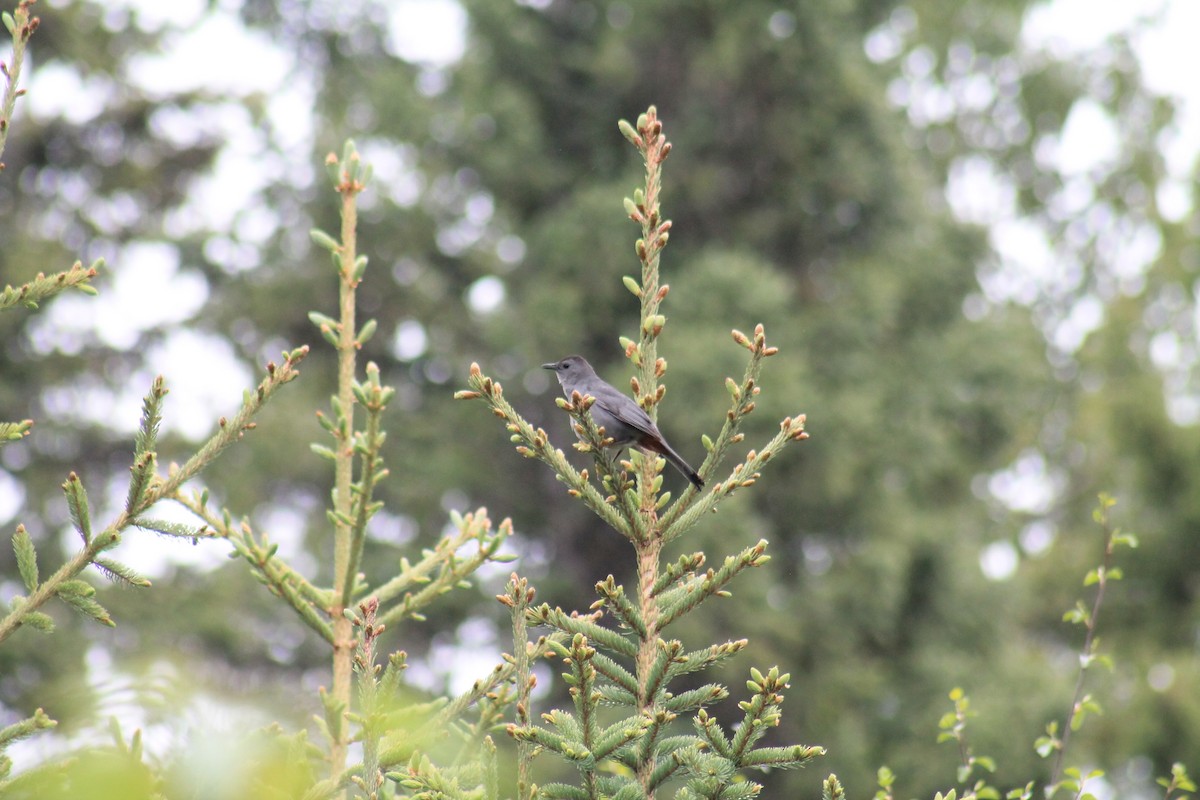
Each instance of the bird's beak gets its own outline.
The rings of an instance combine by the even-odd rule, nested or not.
[[[553,370],[557,370],[557,362],[553,363],[548,363],[541,365],[543,369]]]

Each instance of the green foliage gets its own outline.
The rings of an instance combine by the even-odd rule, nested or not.
[[[0,294],[0,310],[5,310],[19,304],[31,309],[37,309],[40,303],[70,288],[76,288],[86,294],[94,295],[98,293],[89,283],[104,265],[103,259],[99,259],[86,269],[79,260],[67,270],[47,276],[40,273],[31,281],[16,287],[7,284]]]
[[[1051,721],[1046,728],[1046,734],[1034,740],[1034,749],[1043,758],[1054,757],[1054,768],[1050,780],[1043,788],[1044,797],[1051,798],[1062,790],[1076,798],[1095,798],[1085,790],[1087,782],[1102,778],[1105,770],[1095,768],[1086,772],[1080,767],[1066,766],[1065,757],[1071,734],[1080,730],[1087,715],[1101,713],[1101,707],[1090,694],[1083,693],[1084,682],[1090,666],[1100,660],[1095,653],[1095,628],[1107,583],[1117,571],[1111,564],[1114,549],[1121,544],[1131,546],[1133,539],[1110,526],[1109,510],[1115,505],[1115,499],[1102,492],[1092,517],[1105,535],[1101,566],[1088,571],[1088,576],[1097,575],[1096,581],[1085,579],[1084,586],[1097,585],[1096,595],[1090,610],[1078,601],[1077,612],[1068,612],[1065,621],[1086,625],[1087,632],[1080,657],[1080,670],[1070,711],[1061,736],[1059,721]],[[938,742],[956,742],[961,760],[955,781],[962,787],[962,797],[997,800],[1001,793],[983,777],[970,784],[972,777],[980,772],[995,773],[998,766],[993,758],[975,755],[967,737],[967,720],[979,715],[972,710],[970,700],[962,689],[957,687],[948,694],[955,710],[943,715],[937,726],[943,731],[938,736]],[[1183,765],[1175,763],[1171,779],[1161,778],[1157,782],[1168,789],[1167,796],[1176,789],[1185,790],[1190,785]],[[886,767],[879,770],[877,800],[890,800],[895,776]],[[1011,789],[1003,796],[1009,800],[1026,800],[1033,796],[1035,782],[1031,781],[1020,787]],[[1112,669],[1112,660],[1105,660],[1106,666]],[[954,796],[958,790],[952,790],[946,797]]]
[[[749,639],[765,664],[785,664],[813,694],[791,702],[778,732],[781,742],[819,736],[853,796],[864,796],[877,764],[890,763],[910,796],[931,796],[950,771],[937,769],[930,714],[950,686],[971,686],[973,745],[997,760],[996,785],[1045,784],[1052,766],[1028,747],[1042,721],[1058,715],[1061,738],[1071,686],[1059,665],[1090,621],[1090,602],[1078,607],[1078,626],[1059,623],[1078,592],[1065,579],[1097,566],[1082,524],[1098,486],[1119,494],[1145,545],[1120,560],[1124,581],[1105,604],[1105,636],[1086,681],[1106,714],[1087,714],[1072,755],[1130,794],[1146,760],[1162,775],[1176,759],[1195,763],[1200,716],[1192,640],[1194,564],[1200,561],[1200,439],[1187,414],[1196,379],[1193,215],[1164,213],[1194,170],[1171,154],[1176,112],[1143,81],[1130,33],[1069,56],[1031,46],[1020,29],[1034,2],[772,3],[471,3],[465,56],[448,68],[399,58],[379,3],[330,19],[309,4],[254,2],[209,11],[305,59],[287,81],[311,96],[314,125],[279,126],[278,94],[206,82],[203,89],[151,90],[141,83],[145,54],[172,50],[189,32],[90,2],[56,2],[32,42],[38,62],[79,78],[99,105],[87,118],[17,105],[0,191],[0,283],[20,286],[40,270],[106,255],[105,282],[126,277],[125,246],[162,246],[209,299],[191,318],[152,324],[117,346],[100,331],[47,332],[44,314],[0,313],[0,415],[27,423],[0,425],[5,486],[16,482],[43,583],[74,556],[73,515],[57,488],[72,471],[88,486],[93,541],[105,537],[114,481],[123,496],[130,434],[96,411],[158,371],[149,361],[180,329],[203,334],[244,366],[319,334],[298,310],[317,308],[339,321],[321,297],[333,250],[307,246],[303,232],[333,216],[332,194],[313,191],[308,164],[347,135],[327,121],[344,120],[365,151],[385,153],[379,190],[364,203],[358,229],[372,256],[361,320],[347,333],[398,394],[384,415],[388,479],[374,485],[375,514],[358,568],[376,588],[397,578],[394,537],[417,564],[445,538],[447,508],[488,508],[521,521],[511,546],[552,606],[585,608],[604,564],[628,586],[624,539],[605,535],[535,460],[515,460],[475,405],[443,402],[460,363],[481,362],[534,430],[565,431],[535,365],[563,352],[585,351],[609,378],[619,373],[614,326],[642,340],[625,291],[641,292],[614,200],[632,179],[611,120],[654,99],[672,121],[672,312],[664,321],[672,378],[660,421],[672,441],[716,443],[712,422],[730,406],[713,376],[741,375],[740,350],[721,345],[720,319],[748,333],[761,320],[782,352],[741,431],[756,443],[799,404],[814,422],[803,458],[776,459],[755,484],[689,530],[686,548],[723,557],[766,538],[773,559],[736,584],[737,603],[709,603],[672,623],[674,640]],[[229,698],[285,697],[274,712],[295,727],[320,704],[295,702],[294,677],[327,667],[324,626],[334,579],[329,530],[356,517],[325,516],[335,444],[320,443],[331,460],[306,459],[313,409],[337,390],[336,352],[317,348],[303,381],[274,400],[254,439],[203,476],[219,522],[228,506],[231,548],[245,525],[258,552],[217,570],[172,563],[154,593],[96,590],[127,635],[185,654],[199,686]],[[118,672],[140,653],[97,627],[83,649],[76,635],[91,619],[45,606],[22,621],[64,635],[5,639],[3,704],[27,716],[53,696],[68,683],[84,717],[98,692],[80,681],[86,652],[110,652]],[[950,215],[942,199],[947,184],[976,168],[999,176],[1021,230],[1041,226],[1055,248],[1046,282],[1011,266],[1008,233]],[[417,663],[465,617],[501,624],[470,591],[442,593],[391,629]],[[1048,160],[1079,101],[1112,119],[1121,157],[1074,175]],[[993,490],[1014,463],[1038,462],[1045,504],[1013,508]],[[157,459],[161,469],[204,443],[179,429],[168,403]],[[1006,582],[979,576],[980,548],[1011,544],[1021,566]],[[769,796],[817,796],[819,775],[776,772],[760,777]],[[238,184],[215,217],[197,213],[204,187],[225,186]],[[481,280],[504,288],[500,304],[484,311],[467,301]],[[275,546],[313,568],[301,581],[288,574]],[[297,620],[275,618],[272,590],[288,595]],[[690,692],[732,680],[719,672],[685,685]],[[230,119],[255,131],[250,158]],[[399,331],[419,330],[420,346],[398,349]],[[220,60],[233,65],[248,54],[231,44]],[[18,588],[25,573],[11,560],[4,572]],[[1148,242],[1144,260],[1124,245]]]
[[[1193,793],[1197,791],[1196,785],[1188,776],[1186,768],[1183,764],[1176,762],[1171,766],[1171,778],[1158,778],[1157,783],[1167,789],[1163,800],[1168,800],[1174,792],[1187,793]]]
[[[779,433],[760,451],[753,450],[704,495],[690,485],[674,503],[661,489],[663,460],[635,450],[616,465],[605,450],[611,443],[589,414],[595,398],[576,393],[557,404],[570,415],[583,452],[591,453],[600,485],[591,482],[588,470],[576,471],[542,428],[534,428],[504,398],[503,387],[472,364],[468,390],[457,392],[456,399],[482,399],[506,425],[519,454],[543,461],[575,497],[633,545],[639,585],[630,593],[611,576],[595,585],[599,599],[590,615],[569,614],[547,605],[529,609],[514,575],[506,604],[533,624],[543,624],[571,637],[570,644],[551,644],[569,670],[563,674],[574,710],[553,709],[541,716],[546,725],[511,724],[507,732],[521,743],[522,772],[537,750],[556,755],[579,771],[579,784],[551,783],[540,787],[545,797],[651,797],[670,779],[680,780],[679,798],[742,798],[757,795],[762,786],[739,777],[746,768],[798,768],[825,751],[820,746],[758,747],[761,738],[780,723],[779,707],[790,676],[773,667],[767,674],[752,669],[741,721],[727,732],[704,708],[729,696],[723,685],[711,684],[675,694],[676,680],[719,663],[743,648],[746,642],[718,644],[690,653],[681,640],[664,638],[663,632],[706,600],[730,595],[725,587],[745,569],[766,564],[765,540],[726,559],[720,568],[702,571],[706,556],[698,552],[661,567],[662,546],[687,532],[737,490],[754,486],[760,468],[790,442],[806,439],[803,415],[782,421]],[[640,340],[622,339],[627,357],[640,374],[630,382],[638,402],[652,414],[665,391],[656,382],[666,371],[666,361],[657,356],[657,342],[666,322],[658,308],[668,292],[659,282],[659,261],[671,224],[660,213],[661,166],[671,149],[653,106],[632,125],[622,121],[620,131],[641,152],[646,169],[645,186],[625,201],[629,216],[643,228],[635,248],[642,265],[641,280],[625,284],[640,301]],[[742,441],[741,424],[756,407],[762,360],[777,353],[759,324],[752,339],[735,329],[733,340],[751,353],[742,382],[726,381],[732,401],[723,426],[698,472],[711,477],[727,452]],[[692,715],[693,734],[671,733],[680,715]],[[517,649],[524,647],[521,628],[514,624]],[[600,624],[607,611],[616,627]],[[605,712],[616,708],[614,720]]]
[[[21,0],[12,14],[5,10],[2,14],[3,23],[12,40],[12,59],[10,64],[0,64],[0,72],[5,80],[5,89],[3,98],[0,102],[0,157],[3,154],[17,98],[25,94],[25,90],[18,87],[26,46],[39,27],[40,18],[30,15],[30,8],[36,0]],[[0,298],[0,308],[4,308],[7,290]],[[4,163],[0,160],[0,171],[4,170]]]

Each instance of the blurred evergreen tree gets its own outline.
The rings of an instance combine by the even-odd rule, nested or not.
[[[887,762],[913,797],[944,787],[955,757],[931,744],[949,687],[964,684],[981,712],[976,746],[1000,762],[999,786],[1040,769],[1029,743],[1070,694],[1072,634],[1058,621],[1097,545],[1087,519],[1096,490],[1111,490],[1144,542],[1114,600],[1112,643],[1131,655],[1112,679],[1132,698],[1109,706],[1094,757],[1114,770],[1132,755],[1200,762],[1194,635],[1198,618],[1194,398],[1196,229],[1157,207],[1167,172],[1157,144],[1173,122],[1171,106],[1147,90],[1124,38],[1081,60],[1030,50],[1018,37],[1031,2],[704,2],[468,1],[464,57],[449,65],[405,62],[389,34],[389,3],[246,2],[241,22],[296,58],[286,79],[313,107],[314,134],[299,137],[276,117],[270,94],[207,87],[165,96],[138,82],[139,56],[172,46],[176,32],[89,2],[46,5],[30,71],[72,71],[104,100],[95,112],[17,117],[0,183],[0,281],[104,255],[119,276],[125,244],[167,241],[184,272],[204,277],[208,300],[189,320],[145,328],[132,346],[41,329],[36,316],[0,316],[0,417],[39,419],[32,438],[0,451],[0,466],[22,487],[30,530],[42,547],[66,526],[58,485],[69,468],[98,476],[124,470],[132,424],[99,410],[95,393],[150,379],[144,356],[181,326],[227,339],[239,360],[263,361],[287,345],[317,342],[305,312],[333,305],[325,255],[309,246],[306,231],[337,213],[314,188],[312,164],[353,135],[378,176],[360,211],[359,248],[393,275],[360,299],[381,330],[365,349],[401,393],[392,408],[387,505],[367,568],[388,574],[398,541],[432,541],[449,509],[482,505],[517,522],[525,573],[552,605],[588,606],[594,581],[630,570],[625,546],[564,497],[562,487],[515,453],[490,420],[449,399],[473,359],[504,382],[519,410],[563,446],[572,438],[541,363],[580,351],[615,385],[626,385],[617,337],[631,334],[637,316],[618,278],[636,265],[620,200],[638,180],[614,121],[656,103],[676,143],[663,208],[675,224],[662,275],[673,288],[661,353],[671,364],[660,424],[687,458],[721,422],[724,377],[739,368],[726,328],[762,320],[781,351],[758,425],[802,409],[814,439],[763,478],[770,501],[710,520],[698,534],[713,559],[766,536],[776,559],[728,616],[702,623],[751,640],[756,663],[780,663],[795,681],[780,741],[819,741],[830,749],[820,772],[770,776],[767,791],[814,794],[825,771],[837,771],[854,797],[867,793],[876,766]],[[123,632],[87,634],[130,664],[149,642],[183,653],[186,677],[232,692],[249,675],[293,679],[324,664],[299,627],[280,623],[238,565],[210,571],[179,566],[159,604],[128,592],[106,600]],[[320,507],[330,478],[306,447],[319,433],[310,413],[331,394],[330,354],[315,347],[303,379],[264,417],[255,447],[237,449],[207,479],[217,497],[321,563],[328,546]],[[1012,190],[1016,211],[1048,231],[1062,265],[1039,277],[1015,272],[983,225],[954,217],[942,190],[982,164]],[[1084,208],[1067,202],[1079,185],[1044,158],[1081,98],[1100,105],[1118,124],[1120,156],[1088,176]],[[0,700],[30,710],[56,675],[77,675],[84,655],[63,635],[45,641],[23,633],[26,651],[0,653]],[[1016,579],[989,583],[979,573],[980,548],[997,541],[1031,556]],[[1002,469],[1022,458],[1050,500],[1031,508],[1005,504]],[[473,608],[461,592],[455,617],[431,620],[410,654],[450,642],[461,619],[489,613],[490,586]],[[219,215],[203,211],[204,181],[236,149],[243,168],[219,170],[244,203]],[[1129,269],[1128,240],[1157,235],[1151,268]],[[1077,312],[1098,302],[1101,328],[1084,341]],[[1174,339],[1180,357],[1156,372],[1152,353]],[[1058,535],[1053,551],[1035,559],[1037,533]],[[253,54],[232,48],[213,57],[253,65]],[[1167,688],[1151,691],[1143,674],[1157,664]],[[746,616],[751,590],[774,614]],[[225,141],[231,129],[258,139]]]

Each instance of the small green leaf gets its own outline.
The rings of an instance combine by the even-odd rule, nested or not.
[[[310,237],[315,244],[333,253],[337,253],[340,249],[340,244],[331,236],[327,233],[319,229],[310,229]]]
[[[82,581],[76,580],[70,580],[65,582],[58,587],[58,593],[59,597],[84,615],[110,627],[115,625],[108,612],[91,597],[95,594],[94,588]]]
[[[37,587],[39,580],[36,552],[30,537],[23,525],[18,525],[17,530],[13,538],[13,544],[19,572],[27,590],[32,593]]]
[[[309,445],[312,452],[320,457],[336,462],[337,456],[333,450],[325,446],[314,443]]]
[[[156,456],[154,452],[147,452],[138,456],[130,469],[131,473],[130,485],[126,501],[126,511],[132,514],[144,509],[143,502],[156,470]]]
[[[82,580],[76,579],[72,579],[61,582],[56,590],[57,594],[63,597],[90,597],[95,595],[95,589],[91,585]]]
[[[152,518],[140,517],[133,520],[131,524],[136,527],[152,531],[158,534],[175,537],[193,539],[200,537],[202,533],[201,529],[187,524]]]
[[[330,329],[335,331],[340,329],[340,324],[334,319],[324,314],[312,310],[308,315],[311,322],[321,330]]]
[[[364,324],[355,340],[357,345],[361,346],[371,339],[377,329],[377,324],[375,319],[370,319]]]
[[[63,486],[66,496],[70,515],[74,526],[81,536],[85,544],[90,543],[92,533],[90,525],[90,511],[86,492],[76,472],[71,472]]]
[[[133,586],[145,588],[151,586],[151,582],[128,566],[109,558],[97,557],[92,563],[100,570],[112,581],[126,583]]]
[[[135,456],[140,456],[156,449],[157,438],[161,422],[161,409],[163,399],[167,393],[164,378],[160,375],[155,378],[143,401],[143,412],[135,442]]]
[[[622,119],[618,123],[618,127],[623,136],[635,146],[640,144],[640,138],[632,126],[626,121]]]
[[[1041,758],[1046,758],[1056,751],[1057,747],[1057,739],[1050,737],[1038,737],[1035,741],[1035,750]]]
[[[53,618],[46,614],[38,611],[34,611],[22,616],[21,623],[43,633],[49,633],[53,632],[55,625]]]

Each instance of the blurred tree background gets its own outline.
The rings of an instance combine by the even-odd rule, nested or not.
[[[485,506],[517,523],[519,566],[550,604],[585,609],[595,580],[633,574],[626,545],[571,499],[543,468],[514,454],[502,428],[476,405],[450,402],[473,359],[502,380],[515,406],[563,447],[572,439],[543,362],[582,352],[617,386],[628,379],[616,337],[634,333],[638,314],[619,278],[637,267],[621,200],[639,181],[639,165],[615,124],[656,103],[672,141],[663,208],[675,224],[663,264],[670,321],[659,348],[670,364],[661,427],[690,461],[722,422],[725,376],[741,370],[728,330],[763,322],[782,355],[769,363],[753,441],[785,414],[807,412],[812,439],[765,472],[756,501],[737,500],[678,547],[718,560],[763,536],[771,541],[772,564],[702,615],[707,637],[749,638],[753,664],[778,664],[794,676],[779,740],[828,746],[819,769],[767,778],[770,796],[815,796],[822,776],[836,770],[853,797],[872,791],[876,766],[892,766],[904,796],[924,796],[951,783],[957,752],[933,742],[950,687],[963,685],[979,710],[972,743],[1000,763],[997,786],[1047,773],[1030,743],[1069,703],[1081,632],[1061,623],[1101,545],[1089,512],[1100,489],[1121,499],[1115,517],[1142,537],[1100,623],[1118,666],[1094,686],[1107,711],[1074,745],[1125,796],[1137,796],[1175,760],[1200,764],[1200,396],[1197,385],[1195,163],[1171,164],[1180,129],[1174,104],[1147,88],[1127,30],[1080,56],[1031,45],[1021,32],[1039,3],[992,0],[742,2],[262,0],[198,3],[182,23],[152,7],[46,1],[0,181],[0,282],[106,256],[100,298],[63,297],[39,313],[0,316],[0,417],[38,419],[33,436],[0,452],[0,523],[21,517],[43,549],[70,528],[58,487],[69,469],[122,490],[139,398],[155,372],[168,372],[167,439],[183,454],[239,396],[237,375],[289,345],[315,344],[302,378],[205,480],[215,496],[321,571],[331,569],[323,507],[331,476],[307,451],[333,383],[332,360],[305,316],[335,305],[329,258],[308,243],[309,227],[335,228],[336,210],[315,178],[324,154],[353,136],[378,177],[362,201],[358,242],[373,264],[359,307],[381,327],[364,352],[401,392],[388,420],[390,478],[367,569],[388,576],[404,548],[434,540],[450,510]],[[68,736],[86,736],[97,714],[138,708],[142,723],[180,737],[191,696],[304,724],[318,704],[294,691],[328,681],[323,650],[213,543],[158,547],[150,592],[108,591],[116,632],[54,614],[78,635],[21,633],[0,655],[0,703],[26,714],[43,704]],[[507,650],[496,582],[387,643],[408,650],[426,686],[475,678],[467,652]],[[440,38],[466,37],[454,58],[424,57],[405,22],[422,9],[446,15]],[[162,66],[203,27],[206,67],[172,84]],[[1070,162],[1079,121],[1096,120],[1111,147],[1091,163]]]

